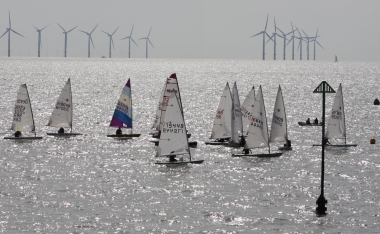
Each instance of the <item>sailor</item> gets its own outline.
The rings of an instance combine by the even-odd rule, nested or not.
[[[315,117],[314,124],[318,124],[318,119],[316,118]]]
[[[58,131],[59,134],[63,134],[64,133],[64,129],[65,128],[61,127],[60,128]]]
[[[291,141],[288,139],[287,138],[285,145],[284,143],[284,147],[289,147],[290,149],[291,145]]]
[[[309,117],[306,121],[306,124],[310,125],[311,124],[310,119]]]
[[[16,131],[14,135],[16,137],[21,137],[22,133],[21,135],[21,131]]]
[[[249,154],[250,152],[250,150],[249,149],[245,149],[244,147],[243,152],[245,154]]]
[[[169,162],[174,162],[179,160],[176,159],[176,155],[170,155],[169,158]]]
[[[122,133],[122,131],[120,127],[116,130],[116,135],[121,135]]]
[[[241,146],[243,146],[243,148],[246,142],[245,138],[243,137],[245,136],[241,136],[240,145]]]
[[[329,138],[324,138],[324,144],[327,145],[331,144],[328,139]]]

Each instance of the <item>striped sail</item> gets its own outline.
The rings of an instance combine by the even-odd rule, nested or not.
[[[24,132],[31,132],[35,131],[35,128],[33,116],[30,100],[26,84],[21,84],[17,95],[17,99],[15,105],[13,120],[11,128],[12,130]]]
[[[66,127],[71,128],[72,126],[72,115],[73,111],[72,102],[71,83],[69,78],[62,90],[59,97],[58,98],[56,105],[50,118],[48,124],[48,126],[59,127]]]
[[[130,79],[128,79],[128,80],[122,91],[115,109],[110,125],[110,127],[128,128],[132,128],[132,103],[131,88]]]

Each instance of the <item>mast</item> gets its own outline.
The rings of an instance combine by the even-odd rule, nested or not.
[[[72,125],[73,115],[73,108],[72,97],[71,84],[70,77],[69,80],[70,94],[70,100],[71,104],[70,102],[71,112],[71,120],[70,124],[71,128],[70,132],[72,132],[72,127],[73,123]]]
[[[28,91],[26,84],[24,84],[25,86],[26,91],[29,102],[29,105],[31,110],[33,125],[33,127],[32,132],[33,130],[35,134],[35,138],[36,136],[35,126],[33,112],[32,110],[31,103]]]

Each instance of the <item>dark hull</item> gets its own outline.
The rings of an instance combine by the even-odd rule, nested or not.
[[[325,147],[355,147],[358,145],[356,144],[351,144],[337,145],[326,144]],[[320,144],[313,144],[313,146],[323,146]]]
[[[48,135],[58,137],[69,137],[73,136],[82,135],[81,133],[45,133]]]
[[[179,161],[171,162],[167,161],[163,162],[157,162],[154,164],[161,165],[180,165],[195,164],[199,164],[203,163],[204,160],[197,160],[195,161]]]
[[[44,138],[42,137],[38,137],[34,136],[28,137],[16,137],[12,136],[10,137],[4,137],[4,139],[17,140],[36,140]]]
[[[232,157],[278,157],[282,155],[284,153],[270,153],[266,154],[232,154]]]
[[[307,124],[305,123],[307,122],[299,122],[297,123],[301,126],[322,126],[322,123],[314,124],[315,123]]]
[[[140,137],[141,134],[110,134],[112,135],[107,135],[107,137],[120,138],[127,138],[136,137]]]

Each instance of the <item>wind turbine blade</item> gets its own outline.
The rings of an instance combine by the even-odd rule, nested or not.
[[[95,49],[94,45],[91,34],[88,36],[90,36],[90,40],[92,44],[94,49]]]
[[[41,31],[49,26],[48,24],[47,26],[46,26],[39,31]]]
[[[150,40],[148,39],[150,38],[147,39],[149,43],[150,43],[153,48],[154,48],[154,47]]]
[[[137,43],[131,38],[130,38],[135,44],[138,48],[138,46]]]
[[[111,36],[111,42],[113,46],[113,49],[115,49],[114,46],[113,38]]]
[[[147,38],[149,38],[151,31],[152,27],[151,27],[149,32]]]
[[[271,36],[267,33],[265,32],[268,37],[270,38],[274,35]]]
[[[264,33],[264,31],[260,32],[250,37],[258,36],[257,35]]]
[[[276,28],[284,35],[285,35],[284,32],[277,27]],[[287,34],[286,33],[286,35],[287,35]]]
[[[299,30],[298,31],[298,27],[297,30],[299,34],[300,38],[302,38],[302,36]],[[301,28],[301,30],[302,30],[302,29]]]
[[[5,32],[0,38],[1,38],[10,30],[6,30]]]
[[[276,24],[275,17],[274,18],[274,23],[275,31],[277,27],[276,28]]]
[[[102,30],[102,32],[103,32],[108,35],[110,36],[110,34]]]
[[[318,35],[318,29],[320,28],[317,28],[316,36],[315,36],[317,39]]]
[[[148,39],[146,38],[141,38],[138,40],[144,39]]]
[[[92,32],[96,29],[99,24],[99,22],[91,32],[90,34],[92,34]]]
[[[86,34],[89,34],[86,32],[81,30],[77,30]]]
[[[266,23],[264,31],[266,32],[267,25],[268,21],[269,14],[268,13]]]
[[[37,28],[33,25],[32,25],[36,30],[40,30]]]
[[[134,25],[133,25],[131,30],[130,37],[131,37],[133,30]]]
[[[315,41],[316,43],[324,49],[325,48],[321,45],[320,44],[318,41]]]
[[[11,31],[23,37],[24,37],[24,36],[18,33],[12,29],[10,29]]]
[[[9,13],[9,28],[11,28],[11,24],[10,11],[8,11]]]
[[[292,32],[296,31],[294,30],[284,35],[289,35],[289,34],[293,33],[293,35],[295,34]]]
[[[285,46],[286,47],[293,39],[294,41],[294,37],[292,37]]]
[[[119,40],[123,40],[131,37],[128,36]]]
[[[111,34],[112,35],[117,31],[120,26]]]
[[[73,28],[66,33],[68,33],[75,29],[76,27],[77,29],[77,26]]]
[[[303,31],[305,30],[301,29],[306,36],[307,37],[309,36]]]
[[[60,25],[57,23],[59,26],[60,28],[61,26],[61,29],[65,32],[66,32],[64,28]]]

